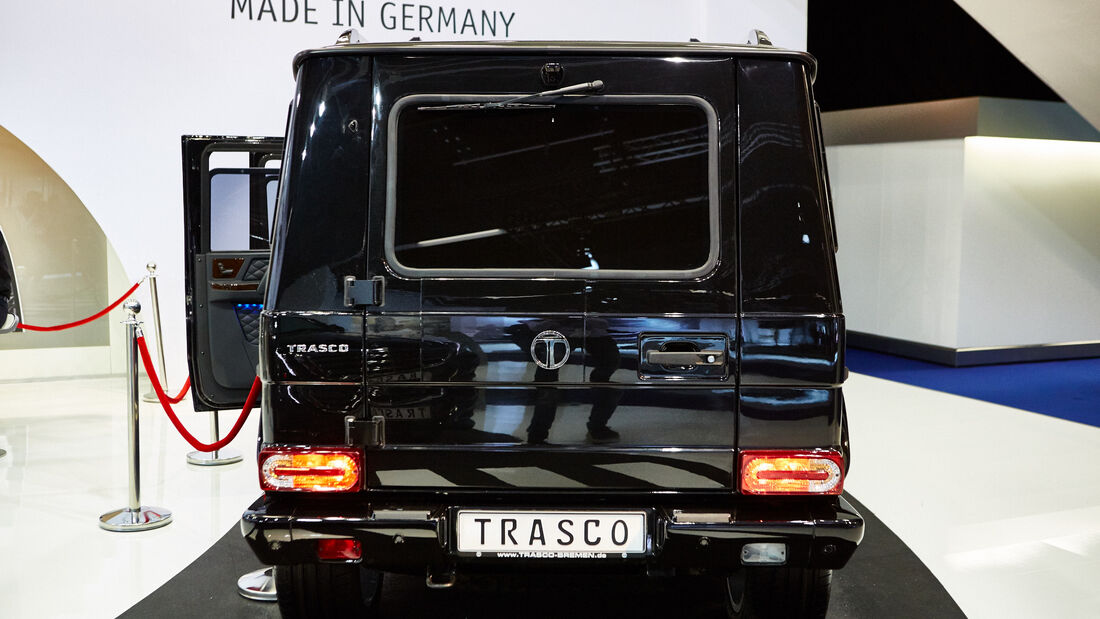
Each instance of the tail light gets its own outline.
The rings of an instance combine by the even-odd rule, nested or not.
[[[349,492],[360,490],[363,465],[362,451],[356,449],[332,447],[317,448],[273,448],[261,450],[259,457],[260,483],[262,489],[266,491]]]
[[[743,494],[770,495],[778,494],[815,495],[836,495],[841,493],[843,482],[843,457],[839,452],[831,450],[811,451],[767,450],[747,450],[741,452],[741,476],[740,487]]]

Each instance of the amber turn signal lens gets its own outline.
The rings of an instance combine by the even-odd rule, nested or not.
[[[362,454],[359,450],[336,448],[280,448],[262,450],[259,457],[261,489],[268,491],[348,492],[359,490],[362,465]]]
[[[843,458],[840,453],[832,450],[802,452],[786,450],[753,450],[741,452],[741,492],[745,494],[793,494],[810,495],[815,494],[832,495],[841,494],[843,478]]]

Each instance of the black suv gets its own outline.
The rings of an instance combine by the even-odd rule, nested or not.
[[[447,587],[463,572],[552,570],[719,574],[730,614],[824,615],[832,569],[844,566],[863,536],[863,519],[840,495],[849,457],[842,384],[844,329],[834,261],[835,241],[810,55],[761,45],[600,43],[343,43],[302,53],[293,61],[297,82],[285,139],[185,137],[189,353],[196,406],[202,410],[240,408],[258,366],[263,385],[259,466],[263,496],[243,514],[242,531],[258,557],[275,568],[284,615],[370,614],[385,571],[426,574],[429,587]]]

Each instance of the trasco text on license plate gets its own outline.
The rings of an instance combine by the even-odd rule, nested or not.
[[[568,559],[573,558],[613,558],[645,553],[646,547],[646,512],[638,511],[609,512],[601,511],[525,511],[459,510],[456,527],[458,552],[500,558]]]

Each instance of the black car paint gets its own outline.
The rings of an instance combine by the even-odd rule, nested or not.
[[[297,60],[298,90],[289,123],[270,277],[263,315],[260,366],[264,383],[262,443],[266,445],[339,445],[349,437],[345,417],[368,420],[375,409],[420,410],[428,417],[387,421],[384,445],[366,445],[367,488],[349,497],[270,492],[245,514],[241,527],[260,559],[275,564],[316,561],[314,539],[353,536],[364,543],[364,565],[419,573],[426,567],[475,569],[494,564],[453,553],[453,511],[460,507],[643,509],[649,513],[651,552],[645,557],[613,562],[626,569],[640,566],[736,568],[741,544],[781,540],[790,545],[789,566],[842,567],[862,537],[862,518],[840,497],[746,497],[736,493],[736,455],[740,448],[847,449],[842,395],[844,327],[832,254],[831,214],[824,196],[810,85],[813,67],[803,55],[680,50],[669,55],[538,49],[515,54],[426,48],[415,54],[381,48],[359,52],[345,48],[308,53]],[[539,68],[548,61],[567,66],[571,81],[603,79],[610,94],[688,93],[705,98],[718,112],[721,257],[713,272],[693,280],[633,281],[624,279],[412,278],[399,275],[385,259],[383,249],[387,114],[396,99],[411,93],[507,93],[539,90]],[[576,432],[558,445],[529,444],[524,435],[497,431],[493,412],[535,406],[551,397],[552,425],[577,429],[600,398],[614,400],[612,424],[628,421],[632,405],[663,411],[617,445],[589,444]],[[653,380],[641,371],[640,338],[671,333],[726,337],[728,370],[718,377],[686,375],[675,381]],[[549,327],[573,337],[573,356],[554,374],[534,372],[526,346],[534,329]],[[380,275],[385,279],[385,304],[358,310],[344,306],[344,277],[364,279]],[[674,512],[728,512],[729,522],[700,524],[677,518]],[[298,353],[298,345],[347,344],[347,353]],[[661,475],[625,474],[640,465],[660,466]],[[613,344],[614,353],[593,353],[595,339]]]

